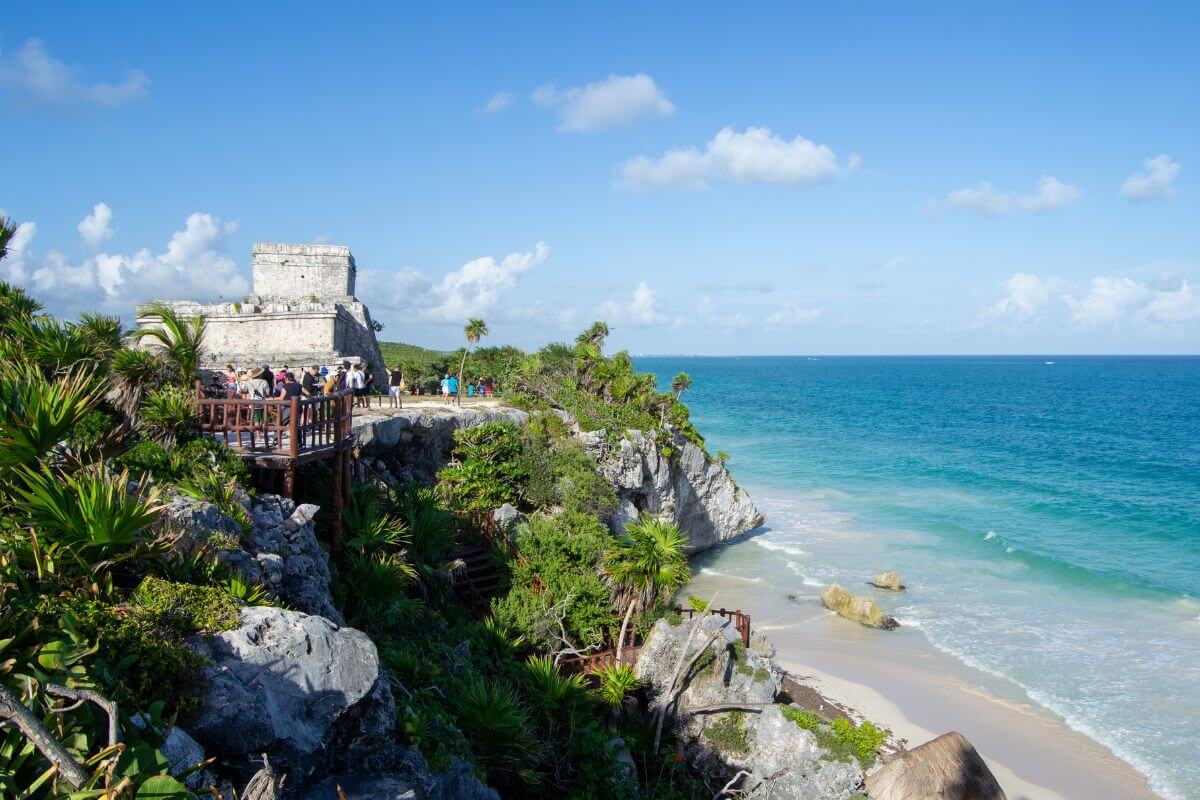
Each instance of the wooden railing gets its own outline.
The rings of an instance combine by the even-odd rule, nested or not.
[[[456,514],[455,516],[461,542],[471,538],[476,538],[483,544],[498,550],[511,560],[515,560],[527,566],[528,562],[516,545],[515,538],[500,530],[491,513],[485,510],[474,510],[463,514]],[[541,595],[546,588],[540,576],[534,573],[531,580],[534,595]]]
[[[351,436],[353,394],[347,391],[334,395],[308,398],[294,397],[286,399],[198,398],[194,401],[196,408],[196,428],[204,434],[221,441],[231,448],[246,453],[278,455],[297,458],[312,452],[337,450],[348,442]]]
[[[751,630],[751,616],[739,610],[729,610],[724,608],[716,609],[710,608],[703,612],[681,606],[676,606],[676,612],[689,618],[693,617],[698,614],[709,615],[715,615],[732,620],[735,628],[741,636],[744,645],[749,646]]]

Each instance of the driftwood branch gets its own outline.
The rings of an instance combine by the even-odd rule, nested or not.
[[[766,709],[776,704],[773,703],[751,703],[747,704],[739,703],[723,703],[703,706],[696,706],[678,710],[677,713],[684,715],[712,713],[717,713],[727,711],[745,711],[753,713],[760,713]]]
[[[717,800],[725,795],[729,794],[735,783],[736,783],[744,777],[750,777],[751,773],[743,769],[738,771],[722,788],[716,795],[715,793],[713,800]]]
[[[71,706],[72,710],[85,701],[94,703],[106,713],[108,724],[108,737],[107,746],[111,747],[121,741],[121,736],[119,724],[119,709],[115,702],[92,690],[68,687],[58,684],[49,683],[45,685],[45,690],[48,694],[78,701],[75,705]]]
[[[18,728],[22,733],[54,767],[74,789],[79,789],[90,777],[83,767],[67,752],[63,746],[45,727],[40,720],[21,704],[17,698],[4,687],[0,685],[0,719],[8,720]]]

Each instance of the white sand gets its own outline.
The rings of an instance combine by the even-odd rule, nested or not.
[[[1098,743],[1074,731],[1044,711],[1015,699],[1001,699],[972,678],[972,671],[928,645],[917,631],[890,633],[869,630],[828,613],[800,624],[766,631],[777,648],[777,664],[809,682],[829,698],[855,710],[907,741],[910,748],[951,730],[959,731],[978,748],[1011,800],[1133,800],[1157,798],[1143,776]]]

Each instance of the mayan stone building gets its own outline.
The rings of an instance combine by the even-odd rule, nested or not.
[[[239,301],[206,304],[189,301],[166,301],[181,317],[205,316],[207,323],[206,347],[210,369],[221,369],[229,362],[240,368],[267,363],[276,369],[285,364],[298,369],[312,364],[331,365],[345,360],[367,363],[381,376],[384,368],[369,311],[354,295],[356,271],[354,259],[348,247],[324,245],[255,243],[252,248],[253,294]],[[144,317],[145,305],[138,307],[138,325],[154,325],[154,319]]]

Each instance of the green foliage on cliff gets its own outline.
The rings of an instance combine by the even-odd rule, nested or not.
[[[779,706],[784,717],[799,726],[816,734],[818,745],[827,750],[833,759],[844,761],[857,760],[865,770],[874,765],[875,759],[887,735],[867,720],[858,726],[847,718],[838,718],[829,723],[811,712],[791,706]]]
[[[148,575],[139,585],[131,597],[131,602],[141,618],[158,627],[172,631],[181,636],[202,632],[212,633],[236,628],[238,620],[238,605],[229,594],[216,587],[172,582]]]
[[[520,460],[522,445],[519,429],[512,423],[495,422],[456,430],[454,434],[455,444],[452,463],[439,473],[440,482],[450,504],[456,508],[489,511],[505,503],[517,505],[527,474]]]
[[[510,590],[492,602],[492,612],[500,626],[512,637],[521,637],[534,648],[543,650],[555,645],[562,646],[557,619],[561,619],[571,646],[581,648],[599,644],[614,620],[609,591],[599,576],[599,565],[612,540],[611,534],[593,517],[576,512],[567,512],[551,517],[533,517],[518,532],[516,543],[525,561],[510,561]]]

